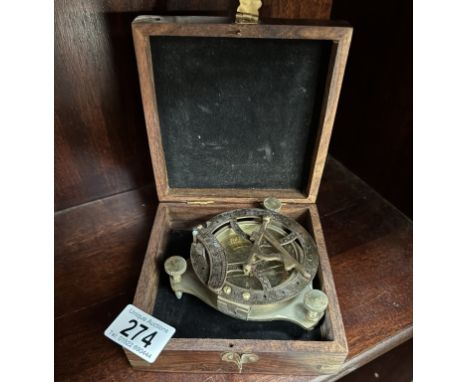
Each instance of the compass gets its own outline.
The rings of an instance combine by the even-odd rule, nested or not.
[[[171,256],[165,262],[165,271],[170,276],[171,286],[177,297],[182,298],[183,293],[190,293],[223,313],[239,319],[260,321],[283,320],[290,321],[308,330],[312,329],[321,319],[328,305],[328,297],[321,291],[313,288],[312,283],[317,272],[319,260],[316,244],[311,236],[300,224],[280,213],[281,202],[274,198],[266,198],[263,203],[263,208],[238,209],[222,213],[194,228],[189,261],[181,256]]]

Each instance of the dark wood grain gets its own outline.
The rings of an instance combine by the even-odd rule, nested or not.
[[[62,209],[138,187],[148,183],[152,180],[143,117],[139,97],[138,83],[130,29],[131,11],[139,10],[129,2],[125,8],[116,2],[70,1],[64,0],[56,3],[55,12],[55,194],[56,210]],[[155,2],[136,2],[142,9],[150,10]]]
[[[61,0],[55,3],[55,205],[55,209],[59,210],[140,187],[152,182],[152,173],[138,82],[138,78],[131,33],[131,21],[137,16],[143,14],[197,14],[234,16],[237,2],[233,0],[172,0],[148,1]],[[332,0],[265,0],[260,17],[285,18],[328,19]]]
[[[332,2],[331,0],[311,0],[307,1],[301,0],[295,1],[273,0],[262,0],[263,5],[260,11],[260,17],[286,18],[297,19],[322,20],[326,20],[330,18]]]
[[[154,214],[156,197],[153,186],[129,192],[122,197],[113,197],[56,213],[55,220],[55,316],[60,316],[106,300],[113,296],[130,290],[134,290],[139,273],[138,267],[142,261],[141,254],[145,251]]]
[[[394,204],[408,216],[412,214],[412,3],[404,0],[379,2],[378,6],[372,0],[334,0],[332,18],[348,20],[354,28],[354,35],[337,116],[331,147],[332,154]]]
[[[136,277],[141,267],[154,213],[154,206],[142,213],[142,205],[154,201],[154,189],[149,189],[138,196],[134,193],[126,193],[68,210],[56,215],[56,248],[60,248],[60,255],[56,256],[56,308],[59,313],[55,322],[56,334],[56,380],[123,380],[210,381],[310,381],[311,378],[261,376],[257,375],[190,375],[136,372],[129,366],[121,349],[107,340],[102,333],[115,316],[132,298],[136,285]],[[325,170],[322,189],[328,192],[320,195],[318,205],[349,345],[349,357],[344,366],[343,375],[366,363],[410,338],[412,334],[412,280],[411,223],[370,188],[335,161],[329,160]],[[90,260],[96,269],[88,274],[75,270],[87,268]],[[109,247],[121,254],[108,263]],[[89,243],[88,234],[92,232],[92,221],[98,233]],[[329,376],[317,380],[331,380]],[[71,262],[67,267],[67,257]]]
[[[365,382],[369,381],[388,382],[409,382],[413,380],[412,366],[413,364],[412,359],[413,341],[410,340],[390,351],[381,357],[358,369],[340,380],[342,382]]]
[[[262,0],[262,6],[260,9],[260,18],[275,18],[296,19],[325,20],[329,19],[332,5],[332,0]],[[186,14],[208,14],[206,13],[225,15],[234,15],[238,5],[238,1],[232,0],[168,0],[164,6],[165,11],[172,13],[176,12]]]

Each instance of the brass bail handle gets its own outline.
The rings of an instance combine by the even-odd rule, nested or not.
[[[239,24],[257,24],[259,20],[259,10],[262,5],[262,0],[240,0],[239,5],[237,9],[235,22]]]

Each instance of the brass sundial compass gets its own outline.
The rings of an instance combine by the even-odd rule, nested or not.
[[[297,222],[279,213],[281,202],[274,198],[266,198],[263,204],[264,208],[239,209],[222,213],[194,228],[189,261],[180,256],[172,256],[165,261],[165,272],[170,275],[171,286],[177,297],[181,298],[183,293],[192,294],[219,311],[235,318],[260,321],[283,320],[290,321],[308,330],[312,329],[320,320],[328,305],[328,298],[323,292],[312,287],[312,282],[318,269],[319,261],[316,245],[310,234]]]

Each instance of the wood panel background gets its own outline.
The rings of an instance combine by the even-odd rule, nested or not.
[[[153,217],[155,197],[151,167],[131,34],[130,22],[138,14],[198,14],[234,15],[237,1],[228,0],[57,0],[55,4],[55,183],[56,241],[69,243],[67,249],[56,253],[56,273],[68,276],[56,279],[56,289],[64,291],[56,294],[56,313],[58,317],[80,310],[84,301],[95,304],[117,293],[124,297],[136,284],[139,268],[128,266],[134,263],[136,254],[144,252],[149,224]],[[332,9],[332,0],[263,0],[262,17],[299,19],[340,19],[349,21],[355,29],[330,152],[406,214],[411,216],[412,202],[412,68],[411,3],[401,0],[378,2],[367,0],[335,0]],[[123,270],[119,275],[111,273],[105,275],[105,281],[95,283],[91,292],[79,282],[70,282],[70,272],[77,277],[72,280],[84,280],[90,269],[96,280],[104,280],[98,272],[103,266],[102,256],[121,265]],[[334,206],[340,198],[340,193],[334,192],[332,197],[325,181],[319,197]],[[131,190],[125,197],[126,202],[120,206],[111,196]],[[96,243],[102,235],[114,238],[106,243],[104,253]],[[407,361],[409,352],[392,356],[393,365],[398,365],[401,357]],[[107,233],[106,220],[115,223],[115,236]],[[377,376],[371,374],[353,380],[371,380]],[[66,335],[59,331],[56,335],[59,341],[65,341]],[[130,241],[122,239],[135,232],[135,239]],[[89,248],[93,255],[82,259]],[[92,206],[92,214],[81,212]],[[343,245],[338,239],[333,246]],[[90,206],[85,205],[91,201],[98,201]],[[78,226],[71,224],[76,218]],[[80,206],[84,209],[67,209]],[[122,234],[121,242],[115,239]]]
[[[336,120],[334,134],[331,141],[331,153],[351,170],[358,175],[408,216],[412,217],[412,14],[412,2],[403,0],[388,1],[354,0],[334,0],[331,18],[347,20],[355,27]]]

